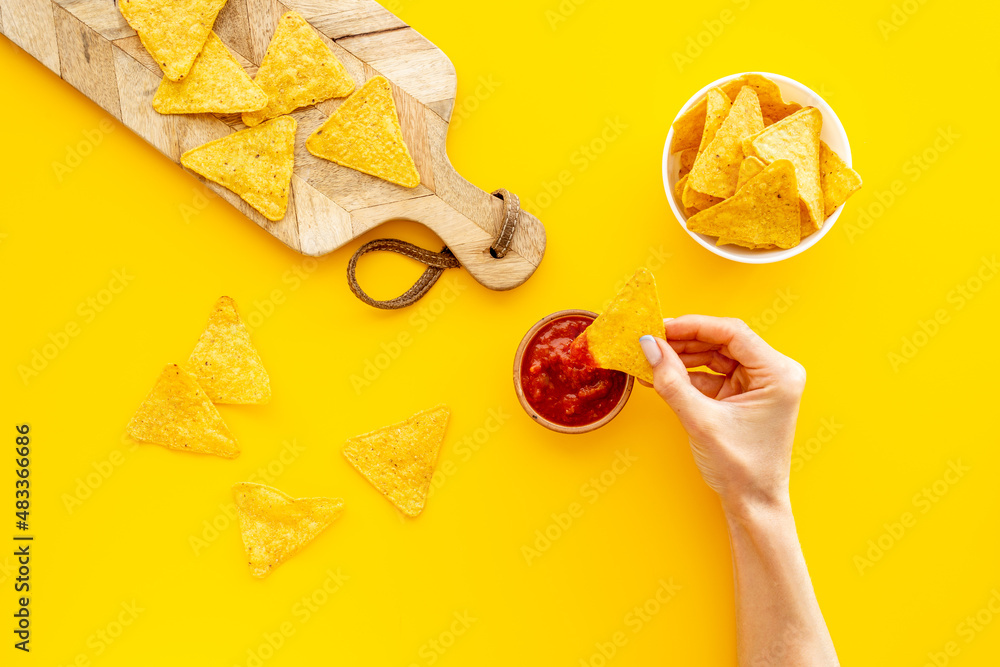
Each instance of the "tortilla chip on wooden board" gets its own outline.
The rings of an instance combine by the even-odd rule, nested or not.
[[[745,138],[763,130],[763,123],[755,92],[748,86],[740,89],[730,111],[713,139],[699,156],[688,176],[686,191],[695,191],[716,197],[727,198],[735,193],[740,165],[744,157],[742,143]],[[689,199],[686,195],[685,204],[689,205]]]
[[[389,82],[385,77],[375,76],[340,105],[328,119],[306,140],[306,147],[313,155],[411,189],[420,184],[420,177],[403,137]]]
[[[820,172],[820,134],[822,126],[822,114],[816,107],[805,107],[744,140],[743,149],[746,154],[756,156],[766,163],[781,159],[789,159],[795,166],[799,194],[807,208],[808,224],[804,219],[802,229],[816,231],[821,227],[825,219]]]
[[[274,488],[260,484],[246,482],[233,485],[232,489],[243,541],[253,576],[263,579],[274,568],[290,558],[332,524],[342,514],[343,502],[340,498],[315,497],[307,498],[293,498]]]
[[[749,181],[732,197],[719,204],[688,219],[687,228],[694,232],[724,238],[729,242],[752,248],[763,245],[774,245],[781,248],[792,248],[800,242],[800,206],[796,183],[795,167],[790,160],[780,159],[767,166],[760,174]]]
[[[404,421],[349,439],[343,449],[344,456],[364,477],[394,505],[407,516],[417,517],[424,508],[450,413],[446,406],[441,405],[416,414]]]
[[[297,123],[291,116],[282,116],[251,128],[244,129],[212,141],[184,153],[181,157],[181,165],[231,190],[272,222],[281,220],[286,212],[294,163],[294,142]]]
[[[138,34],[143,45],[163,71],[165,77],[172,81],[179,81],[188,74],[207,40],[219,12],[227,0],[118,0],[119,10],[128,23]]]
[[[653,378],[652,369],[641,349],[639,339],[642,335],[664,336],[664,328],[654,276],[647,268],[639,268],[599,316],[572,344],[573,349],[586,348],[598,367],[622,371],[652,384]]]
[[[256,404],[269,402],[271,395],[269,377],[232,298],[223,295],[216,302],[205,329],[184,366],[197,380],[213,403],[230,404]]]
[[[203,49],[195,61],[188,75],[178,82],[163,77],[152,101],[153,108],[161,114],[213,113],[234,113],[262,109],[267,103],[267,94],[257,86],[214,32],[210,32]]]
[[[243,122],[248,126],[254,126],[266,120],[289,113],[300,107],[312,105],[327,99],[348,96],[354,89],[354,81],[343,65],[317,33],[298,12],[290,11],[282,16],[254,80],[268,96],[267,106],[258,111],[243,114]]]
[[[827,218],[855,192],[862,186],[861,176],[845,163],[826,143],[820,141],[820,159],[821,179],[824,201],[824,213]]]
[[[232,459],[240,454],[239,446],[213,404],[192,374],[175,364],[170,364],[163,369],[154,386],[136,412],[127,427],[126,432],[128,436],[138,441],[190,452],[212,454]]]

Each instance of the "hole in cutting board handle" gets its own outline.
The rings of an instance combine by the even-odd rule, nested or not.
[[[437,281],[446,269],[462,266],[446,246],[439,252],[430,251],[399,239],[377,239],[361,246],[348,262],[347,275],[349,288],[358,299],[371,306],[381,309],[401,309],[413,304],[422,298]],[[408,257],[426,265],[427,269],[409,289],[398,297],[388,300],[376,300],[369,296],[361,287],[357,280],[356,273],[357,263],[360,257],[367,253],[380,251],[392,252]],[[504,215],[499,234],[489,249],[490,256],[498,260],[505,257],[510,247],[520,213],[519,198],[502,187],[491,194],[504,202]]]

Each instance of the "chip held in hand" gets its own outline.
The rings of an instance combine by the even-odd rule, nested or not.
[[[654,276],[648,269],[640,267],[597,318],[572,344],[573,349],[587,348],[597,367],[622,371],[649,383],[653,383],[653,371],[639,344],[639,338],[645,334],[661,338],[665,335]]]
[[[253,576],[260,578],[267,576],[273,569],[293,556],[334,522],[342,514],[343,502],[340,498],[315,497],[305,498],[293,498],[274,488],[260,484],[244,482],[233,485],[232,489],[243,541]]]

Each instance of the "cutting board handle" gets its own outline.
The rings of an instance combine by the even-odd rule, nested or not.
[[[354,211],[353,216],[362,229],[371,229],[390,219],[418,222],[437,234],[462,266],[478,282],[491,290],[509,290],[523,284],[536,270],[544,255],[546,244],[546,229],[535,216],[521,209],[516,196],[500,197],[481,190],[464,179],[449,164],[435,164],[434,194]],[[445,162],[447,158],[443,150],[439,152]]]
[[[447,246],[439,252],[433,252],[398,239],[386,238],[368,242],[361,246],[350,259],[347,268],[348,285],[358,299],[371,306],[382,309],[400,309],[414,304],[426,295],[446,269],[462,266]],[[356,276],[357,261],[365,254],[379,251],[396,253],[425,264],[427,268],[414,284],[400,296],[390,300],[377,300],[368,295],[360,285]],[[497,236],[489,248],[489,256],[496,260],[502,260],[508,255],[516,232],[520,214],[520,204],[517,196],[505,189],[498,189],[491,194],[505,203],[504,216]]]

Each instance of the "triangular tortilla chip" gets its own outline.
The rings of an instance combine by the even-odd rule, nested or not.
[[[674,192],[675,198],[679,203],[683,207],[682,195],[687,182],[687,173],[678,179],[675,184],[674,188]]]
[[[740,164],[744,158],[742,144],[743,139],[763,130],[763,122],[755,91],[748,86],[741,88],[729,112],[715,136],[696,161],[688,177],[687,189],[716,197],[728,198],[735,193]]]
[[[355,84],[349,73],[318,34],[298,12],[290,11],[282,16],[255,78],[256,84],[262,88],[269,97],[267,106],[259,111],[243,114],[243,122],[248,126],[254,126],[270,118],[281,116],[301,107],[312,105],[327,99],[347,96],[354,90]]]
[[[155,93],[152,104],[155,110],[163,114],[209,113],[233,113],[263,109],[267,102],[267,94],[257,86],[215,33],[211,32],[187,76],[176,82],[164,77]]]
[[[280,221],[286,212],[294,163],[294,142],[297,123],[291,116],[282,116],[252,128],[247,128],[204,144],[183,154],[180,159],[183,166],[231,190],[271,221]]]
[[[722,198],[714,197],[692,190],[687,187],[689,173],[679,179],[675,185],[675,195],[680,204],[686,211],[689,210],[697,211],[706,209],[722,201]],[[684,201],[685,195],[688,199],[688,203]]]
[[[213,403],[232,404],[252,404],[265,403],[270,400],[271,392],[268,375],[231,297],[223,296],[216,303],[205,329],[184,367],[197,379]]]
[[[723,84],[720,88],[731,100],[735,98],[743,86],[752,87],[757,95],[765,126],[783,118],[800,109],[801,105],[794,102],[785,103],[781,95],[779,86],[760,74],[744,74]],[[670,149],[672,153],[699,146],[706,120],[707,106],[707,95],[698,101],[673,123],[674,133]]]
[[[240,454],[239,446],[209,398],[193,376],[178,365],[172,363],[164,368],[154,386],[136,412],[126,429],[127,435],[138,441],[191,452],[213,454],[233,459]]]
[[[759,174],[766,166],[761,160],[753,156],[745,158],[741,163],[738,175],[737,186],[737,191],[747,182]]]
[[[622,371],[648,382],[653,383],[652,369],[639,344],[639,338],[647,334],[662,338],[664,334],[664,328],[654,276],[647,268],[639,268],[599,316],[572,344],[572,349],[577,350],[585,347],[598,367]]]
[[[769,125],[782,119],[801,109],[802,105],[795,102],[786,103],[783,99],[779,86],[774,82],[759,74],[747,74],[743,76],[746,86],[752,87],[757,95],[765,125]],[[727,92],[731,97],[733,93]],[[726,91],[726,86],[722,87]]]
[[[687,175],[684,175],[675,183],[674,192],[675,199],[680,207],[684,210],[686,215],[689,216],[693,215],[699,211],[699,209],[692,207],[685,207],[682,199],[683,193],[687,180]]]
[[[323,497],[301,498],[295,499],[278,490],[261,484],[249,483],[236,483],[232,488],[244,544],[253,576],[261,578],[266,576],[273,568],[287,560],[315,538],[341,515],[343,508],[343,500]]]
[[[824,199],[824,213],[827,218],[855,192],[863,185],[860,175],[848,166],[826,143],[820,141],[820,158],[821,180]]]
[[[771,163],[757,176],[749,181],[732,197],[719,204],[688,219],[687,228],[694,232],[724,238],[729,242],[752,248],[763,245],[774,245],[785,249],[796,246],[800,240],[800,207],[796,185],[796,171],[791,161],[783,159]]]
[[[680,163],[679,167],[678,178],[682,178],[689,173],[697,157],[698,153],[697,148],[692,148],[679,152],[679,159]]]
[[[707,95],[707,103],[706,120],[700,144],[695,162],[692,168],[697,164],[698,159],[702,159],[706,147],[711,143],[728,114],[732,106],[731,101],[721,89],[716,88],[709,91]],[[702,210],[722,200],[720,198],[698,192],[687,185],[682,192],[682,203],[686,207]]]
[[[119,9],[128,23],[138,34],[144,46],[162,70],[167,79],[178,82],[187,75],[210,34],[218,13],[226,3],[226,0],[119,0]]]
[[[419,186],[420,178],[403,138],[389,83],[383,76],[376,76],[342,103],[320,128],[306,140],[306,147],[313,155],[408,188]]]
[[[767,163],[780,159],[790,159],[795,166],[799,194],[806,206],[809,218],[802,221],[803,233],[819,230],[825,220],[820,172],[820,134],[822,126],[822,114],[816,107],[805,107],[743,141],[743,148],[747,155],[754,155]]]
[[[446,406],[440,405],[432,409],[420,412],[404,421],[349,439],[343,449],[344,456],[372,485],[389,499],[400,511],[411,517],[419,515],[424,507],[450,413]]]
[[[718,88],[708,90],[707,97],[706,120],[698,150],[699,157],[705,149],[714,138],[726,117],[727,117],[732,106],[732,102],[725,92]]]

